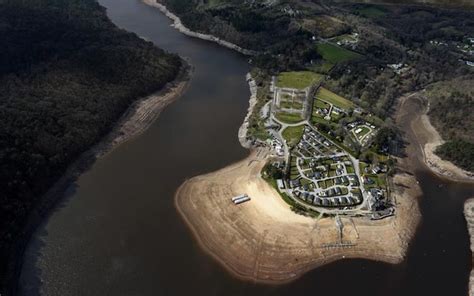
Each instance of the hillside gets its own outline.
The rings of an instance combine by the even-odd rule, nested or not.
[[[175,78],[181,65],[180,57],[169,54],[134,35],[117,28],[107,17],[104,9],[94,0],[22,0],[0,1],[0,82],[0,175],[0,278],[4,279],[4,269],[9,247],[20,232],[26,217],[42,195],[62,174],[70,163],[107,133],[131,103],[140,97],[155,92]]]
[[[431,112],[437,127],[446,140],[465,140],[462,151],[466,151],[473,140],[465,135],[472,135],[472,91],[459,98],[446,81],[455,81],[460,77],[468,77],[474,73],[474,67],[468,65],[474,61],[474,46],[470,38],[474,37],[474,10],[461,9],[456,5],[473,1],[443,1],[451,7],[432,5],[405,5],[413,1],[398,1],[399,5],[390,5],[359,3],[348,1],[331,2],[282,0],[268,1],[208,0],[157,0],[179,16],[187,27],[195,31],[211,34],[246,48],[261,52],[252,59],[253,66],[268,77],[284,71],[304,70],[330,75],[324,82],[325,87],[353,101],[386,121],[387,126],[391,126],[390,116],[393,111],[396,100],[405,93],[419,90],[433,84],[437,85],[437,94],[433,94],[433,108]],[[456,154],[460,159],[456,162],[466,164],[469,153],[462,154],[447,142],[444,150],[440,148],[439,153],[450,160]],[[450,93],[445,101],[435,96]],[[394,0],[386,3],[398,3]]]
[[[474,3],[470,0],[368,0],[364,1],[358,0],[336,0],[336,2],[341,2],[364,3],[371,3],[375,4],[379,3],[386,4],[424,4],[422,5],[430,4],[443,6],[448,7],[456,7],[461,6],[474,7]]]

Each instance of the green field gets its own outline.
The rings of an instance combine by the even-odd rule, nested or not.
[[[320,87],[316,95],[317,98],[323,100],[336,106],[343,109],[348,109],[354,106],[354,104],[350,101],[322,87]]]
[[[354,167],[352,166],[346,165],[346,169],[348,174],[351,174],[355,172],[354,169]]]
[[[292,126],[286,128],[282,133],[283,138],[287,141],[288,146],[293,146],[297,144],[301,138],[303,134],[304,129],[304,125],[299,125],[301,126],[296,126],[292,127]]]
[[[316,63],[311,66],[310,69],[318,73],[327,74],[334,66],[334,64],[327,61],[321,60],[321,62]]]
[[[323,57],[323,59],[329,62],[334,64],[340,62],[342,62],[358,58],[360,55],[356,53],[338,46],[331,44],[325,43],[321,43],[317,45],[317,50],[319,54]]]
[[[313,107],[314,105],[313,111],[314,113],[314,109],[317,108],[326,109],[330,107],[331,106],[327,103],[317,99],[315,99],[314,102]]]
[[[275,116],[277,120],[281,121],[282,122],[290,124],[297,123],[303,121],[300,114],[295,114],[283,112],[277,112]]]
[[[367,18],[377,18],[386,15],[386,11],[383,9],[379,7],[375,6],[367,6],[356,9],[356,10],[359,14]]]
[[[323,79],[323,75],[319,74],[309,71],[301,71],[297,72],[281,72],[277,78],[276,87],[303,89],[313,84],[318,83]]]
[[[299,110],[303,109],[303,104],[301,102],[295,101],[294,102],[288,101],[282,101],[280,104],[281,108],[285,108]]]

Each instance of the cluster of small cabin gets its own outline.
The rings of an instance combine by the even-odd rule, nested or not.
[[[387,172],[387,168],[386,166],[381,164],[379,164],[372,166],[373,167],[368,166],[364,168],[364,173],[369,173],[376,174],[385,173]]]
[[[326,153],[335,146],[324,137],[317,133],[313,131],[309,131],[308,129],[305,129],[305,133],[303,134],[302,139],[297,146],[301,151],[302,154],[307,156],[307,157],[320,155]],[[304,153],[305,150],[308,153]]]
[[[343,176],[334,178],[334,183],[337,185],[348,185],[350,184],[352,186],[359,186],[358,178],[354,175],[346,175],[348,176]]]
[[[328,207],[343,206],[353,206],[361,203],[362,201],[361,197],[356,194],[349,196],[325,197],[320,197],[316,195],[306,192],[294,191],[294,195],[307,203],[312,204],[316,206]],[[335,191],[337,189],[334,189],[334,193]]]
[[[341,115],[342,114],[347,114],[347,112],[346,110],[333,105],[331,107],[325,108],[318,108],[316,111],[316,113],[320,115],[326,120],[331,120],[331,113],[337,116]]]
[[[375,130],[376,126],[365,121],[360,119],[358,120],[357,120],[347,124],[346,127],[346,128],[351,129],[358,128],[360,128],[362,126],[367,126]],[[359,132],[361,131],[357,132],[357,129],[355,131],[356,134],[361,133]]]

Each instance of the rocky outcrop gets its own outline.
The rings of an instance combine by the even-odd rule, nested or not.
[[[257,86],[255,81],[252,77],[250,73],[249,72],[246,76],[247,82],[248,80],[251,96],[250,96],[248,112],[240,128],[239,127],[238,137],[241,144],[244,148],[251,148],[251,144],[247,137],[248,133],[249,120],[251,116],[254,111],[254,108],[257,103]]]

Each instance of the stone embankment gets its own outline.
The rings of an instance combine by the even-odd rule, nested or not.
[[[174,22],[173,26],[179,31],[185,35],[205,40],[209,41],[214,42],[220,45],[239,52],[245,55],[251,56],[257,54],[257,52],[252,50],[242,48],[237,45],[212,35],[200,33],[192,31],[183,25],[179,17],[167,9],[166,6],[160,3],[156,2],[156,0],[142,0],[146,4],[152,6],[158,9]]]
[[[474,253],[474,198],[473,198],[466,200],[466,201],[464,205],[464,213],[470,237],[470,244],[471,252]],[[470,296],[474,296],[474,270],[472,270],[470,275],[469,284],[469,294]]]
[[[238,137],[241,144],[244,148],[250,149],[251,147],[251,143],[247,137],[248,133],[248,131],[249,121],[251,116],[254,111],[255,106],[257,103],[257,87],[256,82],[252,77],[250,73],[249,72],[246,76],[246,80],[248,81],[251,95],[250,96],[248,112],[238,132]]]

